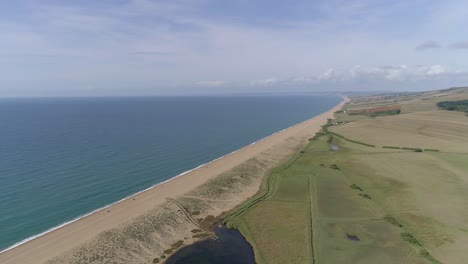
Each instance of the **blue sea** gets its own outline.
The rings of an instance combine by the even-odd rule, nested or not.
[[[278,131],[322,113],[340,102],[341,98],[336,96],[240,96],[214,97],[130,97],[96,98],[30,98],[0,99],[0,250],[8,247],[126,197],[249,144]]]

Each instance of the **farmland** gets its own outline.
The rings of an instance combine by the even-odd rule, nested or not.
[[[259,263],[467,263],[468,256],[465,249],[468,242],[468,211],[466,204],[468,197],[468,120],[464,114],[437,109],[436,102],[468,97],[466,89],[406,95],[388,96],[384,98],[357,98],[345,107],[348,111],[354,108],[369,108],[398,103],[402,105],[401,115],[372,117],[360,115],[353,116],[337,112],[334,122],[347,121],[340,125],[328,127],[332,133],[325,133],[312,141],[285,164],[272,170],[265,179],[261,191],[253,198],[227,214],[225,220],[229,226],[238,228],[253,246]]]

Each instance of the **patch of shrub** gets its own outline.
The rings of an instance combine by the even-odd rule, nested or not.
[[[158,258],[154,258],[152,263],[159,263],[160,261],[160,259]]]
[[[402,149],[400,147],[390,146],[382,146],[382,148],[391,149]]]
[[[406,150],[411,150],[417,152],[422,152],[422,149],[421,148],[417,148],[405,147],[400,148]]]
[[[352,189],[359,190],[359,191],[363,191],[363,189],[357,185],[353,183],[353,185],[352,183],[349,187]]]
[[[414,236],[407,232],[403,232],[402,234],[401,232],[401,236],[403,239],[404,240],[412,244],[419,245],[417,246],[422,246],[421,242],[417,240]]]
[[[332,169],[339,170],[341,169],[335,164],[331,164],[329,167]]]
[[[441,263],[433,257],[427,250],[423,249],[421,249],[420,252],[421,257],[422,257],[429,260],[433,263]]]
[[[436,152],[440,152],[440,150],[436,149],[424,149],[424,151],[429,151]]]
[[[398,222],[395,218],[389,215],[388,215],[384,217],[385,220],[391,224],[401,228],[402,227],[404,226]]]
[[[203,231],[202,229],[192,229],[191,232],[194,233],[199,233]]]
[[[324,132],[320,131],[316,133],[313,137],[308,139],[310,141],[316,140],[317,139],[325,134]]]
[[[373,114],[370,114],[371,117],[382,116],[393,115],[397,115],[401,113],[401,110],[399,109],[395,110],[381,111],[380,111],[372,113]]]
[[[321,132],[324,134],[328,133],[328,124],[321,126]]]
[[[446,101],[438,102],[437,105],[439,107],[446,110],[453,111],[468,112],[468,100],[459,100],[457,101]]]
[[[199,233],[194,235],[193,234],[192,238],[205,238],[209,236],[209,234],[205,233]]]
[[[174,251],[171,249],[166,249],[165,251],[164,249],[164,254],[167,254],[168,255],[172,253]]]
[[[210,229],[219,219],[212,215],[208,215],[203,219],[200,222],[201,227],[206,230]]]
[[[371,198],[368,194],[364,193],[359,193],[358,195],[362,197],[367,199],[371,199]]]
[[[171,245],[172,249],[174,249],[174,250],[178,248],[183,245],[184,241],[182,240],[180,240],[175,243]]]

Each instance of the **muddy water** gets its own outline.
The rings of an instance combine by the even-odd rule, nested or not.
[[[229,229],[223,225],[217,225],[214,227],[214,231],[219,240],[210,239],[202,240],[179,250],[166,261],[167,264],[187,264],[191,263],[202,264],[216,264],[220,263],[225,264],[255,264],[254,252],[251,246],[238,230],[233,230]]]

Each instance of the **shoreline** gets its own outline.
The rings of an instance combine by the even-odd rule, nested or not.
[[[231,158],[241,152],[247,152],[258,145],[275,144],[274,140],[274,136],[283,135],[288,131],[304,126],[311,122],[317,121],[322,125],[324,123],[319,121],[320,116],[325,119],[330,116],[333,117],[334,112],[340,109],[343,105],[349,101],[349,98],[342,96],[343,101],[326,111],[301,122],[276,132],[224,155],[179,174],[164,181],[160,182],[138,192],[78,217],[33,236],[22,240],[0,251],[0,261],[7,263],[16,263],[16,257],[15,252],[25,254],[30,252],[20,252],[24,247],[24,251],[30,251],[25,247],[36,248],[42,248],[45,241],[46,247],[58,247],[61,249],[50,249],[56,254],[47,256],[47,258],[37,261],[44,261],[68,250],[91,238],[95,235],[99,233],[112,228],[139,215],[126,214],[125,209],[116,207],[126,207],[122,204],[131,202],[136,199],[147,200],[148,203],[144,206],[148,210],[158,205],[167,198],[176,196],[184,193],[206,182],[214,177],[197,177],[200,179],[194,179],[198,185],[181,188],[181,181],[189,181],[189,177],[182,177],[192,174],[199,173],[203,168],[207,169],[211,165],[220,167],[219,163]],[[69,246],[58,245],[56,244],[62,242],[61,237],[67,237],[72,234],[77,235],[76,233],[88,227],[92,229],[88,224],[97,224],[97,220],[102,224],[97,231],[87,235],[82,235],[83,238]],[[117,210],[126,216],[120,215],[119,219],[113,220],[107,219],[108,224],[101,227],[105,219],[100,219],[93,220],[93,217],[107,218],[105,212],[107,208],[107,214],[113,210]],[[229,162],[234,164],[224,164],[220,170],[217,170],[216,174],[220,174],[238,164],[240,162]],[[149,199],[150,193],[160,190],[163,193]],[[174,190],[179,189],[176,193],[167,192],[168,187],[173,187]],[[255,157],[258,151],[243,156]],[[72,229],[80,224],[85,226],[76,227],[76,230],[64,230],[67,229]],[[69,234],[60,236],[60,232]],[[313,136],[316,131],[311,131]],[[129,212],[131,208],[127,208]],[[44,254],[40,254],[44,258]],[[86,221],[91,223],[84,223]],[[35,259],[31,257],[28,259]]]

